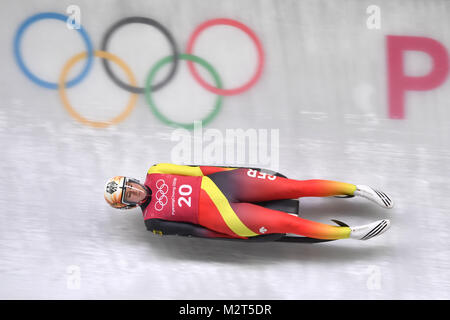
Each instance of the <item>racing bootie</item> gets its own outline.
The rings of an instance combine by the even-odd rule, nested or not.
[[[356,190],[354,191],[354,195],[357,196],[363,197],[372,201],[384,208],[389,208],[387,209],[393,208],[394,204],[394,203],[384,192],[376,190],[368,186],[364,185],[356,185]]]
[[[390,221],[386,219],[384,219],[366,225],[354,227],[350,227],[351,231],[350,236],[350,238],[354,239],[363,240],[367,240],[379,235],[383,233],[390,228]]]

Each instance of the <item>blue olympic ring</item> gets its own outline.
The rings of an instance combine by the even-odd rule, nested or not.
[[[58,89],[58,84],[43,80],[33,74],[27,67],[23,61],[20,51],[20,42],[24,32],[30,25],[40,20],[47,19],[54,19],[66,22],[69,17],[62,14],[50,12],[44,12],[31,16],[22,23],[16,33],[14,40],[14,52],[17,63],[27,77],[40,86],[50,89]],[[85,77],[86,77],[91,67],[93,59],[93,46],[89,37],[85,30],[80,25],[79,29],[75,29],[80,33],[87,47],[87,58],[85,67],[82,70],[79,75],[72,80],[66,83],[66,87],[71,87],[77,84]]]

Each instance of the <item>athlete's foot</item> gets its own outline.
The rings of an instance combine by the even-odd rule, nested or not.
[[[384,208],[393,208],[394,204],[394,203],[384,192],[376,190],[368,186],[364,185],[357,185],[357,187],[353,195],[363,197],[372,201]]]
[[[350,227],[351,231],[350,236],[350,238],[354,239],[363,240],[367,240],[379,235],[383,233],[390,228],[390,221],[386,219],[384,219],[366,225],[355,227]]]

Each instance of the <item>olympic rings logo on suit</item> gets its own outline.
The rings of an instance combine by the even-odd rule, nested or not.
[[[167,185],[163,179],[159,179],[158,181],[157,179],[156,185],[157,191],[155,195],[155,199],[157,200],[155,204],[155,210],[160,211],[161,211],[168,202],[168,199],[166,195],[168,193],[169,189],[168,185]]]
[[[172,34],[161,24],[154,19],[143,17],[128,17],[120,20],[108,28],[101,42],[101,50],[94,50],[92,43],[85,29],[80,25],[76,30],[82,37],[87,50],[76,55],[67,61],[62,70],[57,83],[50,82],[43,80],[32,73],[24,62],[21,53],[21,40],[26,29],[35,22],[46,19],[54,19],[66,22],[69,17],[63,14],[52,12],[45,12],[36,14],[28,18],[19,26],[14,39],[14,53],[17,64],[26,76],[36,84],[45,88],[57,90],[64,107],[73,118],[86,125],[99,128],[106,127],[123,121],[131,112],[136,104],[137,94],[144,94],[151,111],[159,120],[168,125],[192,130],[195,123],[186,123],[173,121],[160,112],[153,99],[153,93],[166,85],[174,76],[178,68],[179,60],[186,60],[189,70],[193,77],[203,88],[218,95],[213,110],[201,120],[204,126],[216,117],[222,107],[222,97],[239,94],[247,90],[257,82],[262,73],[264,62],[264,53],[262,45],[255,33],[247,26],[235,20],[223,18],[208,20],[197,26],[189,38],[185,53],[180,53]],[[215,25],[225,25],[235,27],[247,34],[255,45],[258,55],[257,69],[253,76],[243,85],[236,88],[224,89],[220,78],[216,70],[205,60],[193,54],[195,41],[204,30]],[[134,76],[131,70],[124,61],[117,56],[107,52],[109,41],[113,33],[118,29],[130,23],[146,24],[153,27],[160,31],[169,41],[171,49],[171,55],[159,60],[150,70],[143,87],[138,87]],[[118,116],[106,121],[94,121],[86,118],[74,110],[67,97],[66,89],[74,86],[81,82],[88,74],[92,66],[93,57],[103,58],[103,66],[107,74],[117,86],[131,93],[127,106]],[[79,74],[70,81],[65,81],[71,68],[82,59],[86,59],[86,63]],[[211,74],[216,86],[209,85],[199,74],[194,64],[199,64]],[[129,84],[122,82],[113,72],[110,66],[110,62],[114,62],[124,71],[128,78]],[[162,67],[171,62],[170,70],[166,77],[158,83],[153,83],[157,73]]]

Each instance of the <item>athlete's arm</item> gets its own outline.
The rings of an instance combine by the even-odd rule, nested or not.
[[[206,238],[234,238],[228,235],[216,232],[198,225],[193,224],[189,223],[181,222],[170,221],[161,219],[146,219],[145,222],[147,229],[152,232],[159,235],[173,235],[186,236]]]
[[[207,166],[187,165],[180,165],[168,163],[158,163],[160,164],[153,165],[148,171],[149,174],[155,173],[166,174],[182,175],[189,176],[205,176],[214,173],[222,171],[227,171],[236,169],[238,168],[228,167]]]

